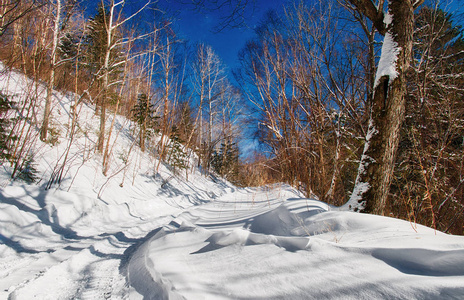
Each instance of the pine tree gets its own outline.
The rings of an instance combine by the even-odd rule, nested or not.
[[[17,174],[14,179],[18,181],[18,179],[30,184],[35,182],[39,179],[38,172],[36,164],[32,155],[29,155],[25,160],[20,168],[19,172]]]
[[[10,143],[17,138],[13,135],[12,135],[8,128],[11,121],[9,117],[9,112],[12,108],[13,102],[9,100],[7,96],[1,93],[0,94],[0,161],[11,159],[10,147]]]
[[[169,165],[173,168],[173,172],[177,172],[182,169],[186,169],[188,165],[187,164],[187,153],[184,148],[183,143],[179,136],[177,127],[173,126],[170,137],[170,142],[167,147],[168,149],[168,156],[167,161]]]
[[[78,59],[79,48],[79,44],[82,38],[78,33],[74,33],[66,32],[60,42],[58,50],[60,58],[65,62],[62,64],[66,65],[67,73],[73,73],[75,69],[75,64],[81,61]]]
[[[222,143],[218,151],[214,151],[212,156],[212,160],[211,164],[215,172],[229,180],[234,181],[238,175],[239,159],[239,150],[237,144],[233,143],[226,142]]]
[[[87,38],[89,47],[88,51],[87,63],[92,76],[96,76],[97,82],[96,86],[97,98],[96,104],[100,109],[100,130],[97,145],[97,150],[103,152],[105,136],[106,110],[114,93],[111,90],[115,88],[115,84],[123,71],[124,65],[123,63],[124,59],[120,50],[120,43],[121,38],[118,24],[114,24],[115,12],[115,3],[111,2],[109,10],[101,4],[99,4],[96,15],[90,20],[90,31]]]
[[[137,103],[132,110],[133,115],[132,120],[138,124],[139,128],[139,143],[142,151],[145,151],[145,141],[147,137],[149,137],[150,133],[155,127],[157,123],[156,121],[159,117],[154,115],[155,111],[154,106],[148,98],[146,94],[140,94],[137,99]]]
[[[98,6],[96,15],[90,20],[89,31],[87,38],[88,49],[86,59],[88,68],[92,75],[96,75],[100,72],[104,65],[105,54],[107,50],[107,23],[110,16],[108,11],[100,3]]]

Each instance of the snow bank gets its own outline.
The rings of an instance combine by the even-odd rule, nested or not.
[[[290,188],[278,191],[250,190],[247,198],[238,192],[222,197],[216,201],[185,212],[163,229],[163,235],[152,237],[146,244],[148,248],[140,249],[151,261],[150,267],[156,274],[156,280],[159,284],[169,287],[169,292],[185,299],[319,299],[323,298],[338,299],[431,299],[439,297],[459,298],[464,291],[464,238],[443,234],[430,228],[391,218],[340,211],[331,211],[327,205],[315,200],[293,198]]]

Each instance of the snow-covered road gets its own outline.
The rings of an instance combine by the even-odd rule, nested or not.
[[[137,205],[127,204],[125,212],[103,207],[110,205],[97,200],[90,206],[82,202],[73,207],[90,207],[78,218],[70,212],[64,200],[72,195],[57,191],[43,197],[45,203],[55,203],[38,210],[39,205],[30,194],[34,194],[30,187],[10,187],[1,192],[0,215],[3,225],[0,249],[0,298],[5,299],[385,299],[460,299],[464,294],[464,237],[447,235],[426,227],[395,219],[340,211],[316,200],[300,198],[297,192],[287,186],[252,189],[238,189],[225,185],[220,187],[211,182],[211,188],[219,197],[188,206],[185,196],[183,203],[174,209],[171,204],[171,214],[166,215],[137,211]],[[163,203],[173,203],[169,200],[178,197],[171,195],[163,199]],[[48,214],[51,206],[56,211]],[[65,220],[66,213],[71,222]]]

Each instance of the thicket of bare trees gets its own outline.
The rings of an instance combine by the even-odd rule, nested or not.
[[[358,51],[360,45],[353,41],[349,32],[342,27],[334,15],[341,12],[331,5],[308,7],[301,3],[288,9],[285,16],[281,17],[271,14],[258,32],[259,36],[258,40],[249,42],[241,54],[242,68],[241,78],[248,87],[251,99],[259,109],[260,137],[269,147],[274,157],[271,169],[276,170],[280,173],[280,179],[302,188],[309,194],[317,195],[322,200],[342,205],[347,199],[345,192],[352,184],[352,174],[363,128],[364,105],[366,89],[360,61],[363,57]]]
[[[444,13],[437,3],[428,2],[422,9],[415,10],[421,2],[389,1],[388,8],[385,2],[375,3],[368,1],[327,2],[307,5],[301,3],[287,9],[284,15],[269,14],[257,32],[257,38],[249,42],[240,55],[242,67],[239,77],[250,99],[256,105],[260,139],[270,151],[266,158],[257,159],[256,165],[269,181],[283,180],[329,203],[350,205],[352,209],[369,211],[403,218],[449,232],[462,233],[463,191],[462,88],[463,39],[461,28],[454,25],[449,14]],[[396,45],[404,52],[394,52],[396,60],[386,61],[395,49]],[[379,56],[383,52],[387,53],[387,58]]]

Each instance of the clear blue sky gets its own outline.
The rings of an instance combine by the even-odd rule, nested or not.
[[[219,23],[220,18],[228,11],[211,11],[212,6],[206,6],[200,11],[194,10],[192,6],[184,5],[178,3],[182,0],[161,0],[157,3],[162,9],[176,13],[178,33],[181,37],[186,39],[193,43],[202,42],[211,45],[212,47],[230,69],[238,66],[237,54],[244,46],[246,41],[253,37],[253,29],[259,22],[267,11],[271,9],[277,10],[281,9],[286,0],[250,0],[246,13],[246,22],[248,27],[236,28],[227,28],[218,33],[213,32],[215,28]]]

